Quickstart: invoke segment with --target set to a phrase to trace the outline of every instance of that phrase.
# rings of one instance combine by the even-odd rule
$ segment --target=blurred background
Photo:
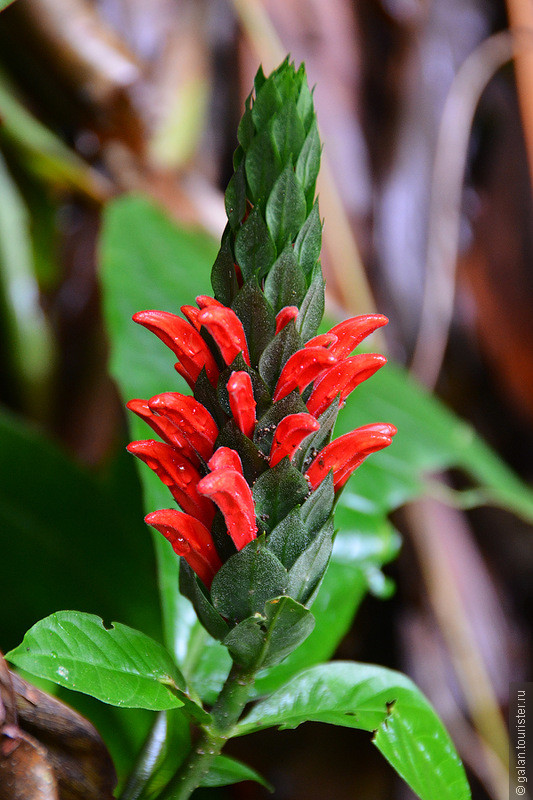
[[[153,197],[174,219],[219,237],[225,224],[223,191],[231,176],[238,120],[259,62],[268,73],[288,54],[306,64],[325,148],[319,210],[325,219],[323,268],[327,279],[329,315],[338,316],[379,310],[391,318],[382,347],[472,425],[526,483],[533,479],[533,224],[531,196],[533,165],[533,5],[524,0],[135,0],[17,0],[0,14],[0,399],[5,407],[51,437],[98,481],[113,475],[114,488],[131,468],[121,455],[127,434],[122,402],[107,370],[107,346],[98,288],[97,241],[102,210],[113,198],[132,191]],[[386,572],[398,583],[395,595],[386,602],[367,596],[338,656],[384,664],[407,672],[436,704],[468,768],[476,800],[505,800],[506,775],[500,758],[507,746],[501,720],[506,712],[509,682],[531,676],[532,555],[531,528],[507,512],[484,507],[463,511],[432,498],[423,499],[396,513],[394,521],[405,537],[400,557]],[[265,733],[231,745],[231,752],[248,761],[274,783],[279,800],[331,797],[364,800],[405,800],[412,797],[360,732],[309,724],[295,732]],[[11,606],[1,643],[4,650],[16,644],[34,619],[35,602],[7,585]],[[220,792],[221,799],[266,797],[257,785],[243,784]],[[444,498],[449,487],[465,489],[464,477],[454,472],[435,477]],[[154,573],[148,539],[128,556],[146,560],[148,574]],[[485,691],[483,713],[475,713],[467,697]],[[150,617],[148,588],[134,601]],[[52,563],[43,563],[42,584],[50,583],[55,572]],[[40,583],[22,582],[23,594],[45,592]],[[141,500],[126,513],[142,520]]]

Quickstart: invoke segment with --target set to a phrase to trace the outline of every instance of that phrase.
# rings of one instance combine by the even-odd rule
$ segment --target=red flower
[[[275,389],[273,398],[274,402],[282,399],[296,389],[302,392],[311,382],[315,380],[338,360],[328,349],[319,346],[300,349],[290,357],[283,368]]]
[[[243,474],[242,463],[239,454],[231,448],[227,447],[220,447],[215,452],[209,461],[208,466],[211,471],[228,468],[240,473],[241,475]]]
[[[325,411],[338,395],[342,404],[346,397],[361,383],[370,377],[388,361],[384,356],[376,354],[360,354],[344,360],[332,367],[315,382],[313,390],[307,402],[307,407],[310,413],[317,417]]]
[[[176,501],[183,509],[187,513],[201,521],[207,526],[211,525],[215,512],[215,508],[206,498],[199,495],[196,487],[201,476],[195,466],[175,448],[165,443],[149,440],[132,442],[127,449],[147,464],[168,488]]]
[[[221,305],[208,305],[203,308],[198,316],[198,320],[209,332],[215,341],[226,364],[230,365],[241,351],[246,362],[250,366],[250,359],[244,330],[241,321],[232,310]]]
[[[370,315],[363,315],[348,319],[334,326],[329,333],[334,334],[337,338],[337,342],[332,345],[331,350],[338,359],[344,358],[350,354],[365,338],[377,329],[387,324],[389,320],[384,315],[378,314],[372,314]]]
[[[392,443],[392,438],[397,432],[394,425],[383,423],[375,423],[370,425],[366,425],[340,437],[329,444],[318,454],[305,473],[313,489],[316,489],[329,472],[333,471],[334,490],[337,491],[342,488],[355,469],[372,453],[384,448]]]
[[[256,422],[256,416],[255,411],[256,403],[254,399],[251,379],[248,373],[241,371],[233,371],[227,384],[230,407],[235,420],[239,428],[247,437],[252,438]]]
[[[213,453],[215,441],[218,435],[218,428],[212,417],[202,404],[197,401],[192,397],[178,393],[169,392],[154,396],[149,402],[150,410],[158,413],[174,424],[183,435],[189,444],[204,460],[208,460]]]
[[[257,528],[255,517],[255,508],[251,490],[241,472],[229,467],[223,467],[213,471],[199,482],[197,488],[199,493],[209,498],[218,506],[224,517],[229,534],[237,549],[240,550],[251,541],[256,538]]]
[[[298,306],[286,306],[280,310],[276,316],[276,324],[275,333],[277,334],[292,320],[297,318],[299,311]]]
[[[273,440],[270,453],[270,467],[274,468],[286,455],[291,459],[297,449],[305,438],[310,434],[319,430],[320,425],[316,419],[310,414],[303,412],[286,416],[278,425],[274,434]]]
[[[177,555],[184,557],[194,572],[198,575],[205,585],[209,589],[215,575],[222,565],[209,530],[199,521],[190,515],[171,509],[154,511],[145,517],[146,523],[154,527],[167,538]]]
[[[201,371],[205,367],[209,379],[215,386],[218,379],[219,372],[214,357],[198,331],[188,322],[173,314],[166,312],[150,310],[136,313],[133,317],[134,321],[156,334],[175,354],[179,360],[180,366],[179,370],[191,385],[196,382]]]

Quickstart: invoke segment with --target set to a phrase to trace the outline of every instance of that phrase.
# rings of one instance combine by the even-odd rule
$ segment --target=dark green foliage
[[[264,350],[273,339],[275,332],[275,315],[271,305],[259,287],[257,280],[255,277],[245,283],[237,295],[233,303],[232,308],[241,320],[246,336],[252,367],[257,367]]]
[[[298,391],[294,391],[281,400],[270,406],[264,415],[259,418],[254,435],[254,441],[257,446],[265,455],[269,455],[271,449],[274,433],[277,426],[284,417],[289,415],[306,411],[306,407]]]
[[[310,213],[297,236],[294,245],[294,254],[301,268],[306,276],[311,276],[320,255],[322,236],[322,224],[320,218],[318,207],[318,202],[315,202]]]
[[[266,279],[264,292],[275,312],[278,313],[283,307],[295,305],[299,307],[306,293],[306,280],[304,274],[297,261],[292,246],[288,245],[282,252],[270,270]]]
[[[184,559],[180,559],[179,588],[180,592],[192,602],[199,619],[208,632],[216,639],[222,639],[226,636],[229,629],[225,621],[215,609],[200,586],[197,577]]]
[[[303,342],[296,329],[295,322],[291,320],[279,334],[275,336],[265,350],[259,362],[259,373],[273,394],[282,369],[288,359],[302,347]]]
[[[215,576],[211,589],[211,595],[213,604],[221,616],[233,622],[239,622],[256,613],[263,613],[266,601],[285,594],[288,581],[287,572],[281,563],[266,546],[263,535],[251,542],[227,561]]]
[[[297,320],[297,328],[304,342],[306,342],[316,334],[324,313],[324,282],[319,264],[317,264],[313,278],[305,297],[300,307],[300,311]]]
[[[309,493],[309,486],[303,475],[291,465],[288,459],[283,459],[277,466],[266,471],[256,482],[253,488],[253,496],[255,504],[257,517],[262,521],[267,531],[272,531],[277,524],[284,518],[295,505],[301,504]]]
[[[276,258],[276,249],[266,224],[257,206],[250,213],[247,219],[237,233],[235,241],[235,256],[245,280],[255,275],[260,279],[266,274]]]
[[[296,237],[306,218],[306,201],[304,191],[295,174],[293,168],[289,165],[281,173],[274,184],[266,205],[266,219],[268,227],[279,252]]]

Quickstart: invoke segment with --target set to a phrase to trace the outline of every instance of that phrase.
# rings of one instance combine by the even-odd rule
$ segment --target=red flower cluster
[[[193,397],[174,392],[167,392],[146,400],[131,400],[127,406],[146,421],[163,441],[148,440],[130,443],[128,449],[153,469],[170,491],[182,510],[160,510],[147,515],[146,520],[168,539],[177,554],[184,557],[208,589],[222,564],[210,532],[217,507],[223,515],[228,533],[238,551],[255,538],[258,530],[252,491],[244,476],[240,455],[229,447],[216,447],[220,428],[207,409]],[[321,428],[319,418],[338,397],[341,404],[357,385],[375,373],[387,361],[383,356],[374,354],[349,355],[364,338],[387,322],[386,317],[376,314],[356,317],[334,326],[328,333],[317,336],[290,357],[281,371],[272,399],[275,404],[294,391],[307,392],[307,412],[289,414],[280,421],[275,430],[268,460],[272,469],[286,457],[291,460],[306,438]],[[248,366],[250,357],[243,325],[235,313],[211,297],[201,296],[197,298],[198,308],[184,305],[181,309],[186,320],[168,312],[146,311],[135,314],[133,320],[156,334],[177,356],[176,368],[193,390],[203,369],[213,387],[217,387],[221,371],[218,364],[231,365],[240,353]],[[392,424],[379,423],[362,427],[326,445],[304,469],[312,492],[332,470],[335,491],[340,490],[353,472],[369,454],[388,446],[397,430]],[[251,440],[257,423],[255,398],[250,374],[242,369],[232,371],[226,385],[231,413],[239,430]],[[296,306],[287,306],[277,314],[276,335],[299,313]],[[214,353],[200,332],[203,327],[219,352]]]

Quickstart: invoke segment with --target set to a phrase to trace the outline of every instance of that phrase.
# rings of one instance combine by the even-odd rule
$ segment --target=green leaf
[[[221,247],[217,255],[211,271],[211,283],[215,298],[229,307],[238,290],[238,286],[233,254],[231,248],[229,236],[226,236],[222,241]]]
[[[272,266],[266,278],[264,293],[277,314],[285,306],[300,305],[306,293],[306,282],[305,277],[295,257],[292,246],[288,245]]]
[[[259,280],[267,273],[276,256],[276,249],[267,227],[258,208],[256,206],[250,213],[247,219],[237,233],[235,243],[235,256],[245,280],[257,275]]]
[[[214,605],[222,616],[233,621],[241,621],[256,613],[262,614],[266,602],[285,593],[288,578],[286,570],[273,553],[266,548],[262,535],[248,544],[240,551],[227,560],[214,578],[211,589],[211,596]]]
[[[322,223],[320,217],[318,205],[318,201],[316,201],[304,224],[299,232],[294,244],[294,254],[305,275],[311,275],[316,264],[320,256],[322,241]]]
[[[11,4],[15,0],[0,0],[0,11],[4,10],[5,8]]]
[[[200,621],[213,638],[221,640],[227,635],[229,628],[223,618],[219,615],[203,592],[198,583],[196,575],[185,560],[181,558],[180,571],[180,579],[179,586],[181,593],[190,600]]]
[[[241,321],[244,329],[249,350],[252,367],[257,367],[263,352],[275,335],[275,315],[265,295],[260,289],[255,276],[243,285],[232,305],[233,309]]]
[[[104,702],[121,707],[161,710],[182,706],[186,683],[169,653],[159,644],[144,634],[120,623],[113,623],[112,628],[106,629],[101,619],[94,615],[71,611],[60,611],[35,624],[26,634],[21,644],[6,655],[7,659],[20,668],[71,689],[88,694]]]
[[[245,102],[245,110],[238,126],[237,137],[240,144],[245,152],[249,147],[255,134],[255,127],[253,123],[250,105],[251,105],[251,95],[249,95]]]
[[[270,120],[282,105],[283,100],[277,88],[275,81],[271,79],[265,81],[259,90],[256,85],[256,97],[253,103],[251,112],[254,124],[258,131],[264,130]]]
[[[246,667],[270,666],[279,662],[303,642],[310,634],[314,626],[314,616],[302,605],[290,597],[282,596],[266,602],[264,615],[258,614],[248,618],[232,629],[224,641],[235,662]]]
[[[293,507],[302,503],[309,493],[309,486],[303,475],[291,465],[288,459],[283,459],[277,466],[264,472],[257,480],[253,487],[253,495],[256,511],[256,515],[263,523],[267,531],[272,531],[277,524],[290,512]]]
[[[297,329],[304,343],[315,335],[321,322],[324,311],[325,300],[324,299],[324,292],[325,286],[320,267],[318,267],[303,301],[296,321]]]
[[[271,128],[273,142],[280,160],[283,165],[291,164],[293,166],[299,154],[305,139],[305,131],[301,120],[298,115],[295,102],[289,99],[276,114],[273,119]]]
[[[229,181],[225,194],[225,208],[228,219],[233,229],[237,230],[246,212],[246,182],[244,170],[244,162],[241,163]]]
[[[254,205],[259,205],[262,209],[281,170],[281,165],[274,150],[270,134],[267,129],[262,129],[253,140],[245,156],[245,173]]]
[[[271,393],[273,394],[283,367],[289,358],[303,346],[303,342],[297,331],[293,319],[273,339],[264,351],[259,363],[259,373],[267,385]]]
[[[266,222],[279,252],[296,237],[306,218],[306,202],[304,193],[292,167],[288,166],[281,173],[274,184],[266,205]]]
[[[237,760],[223,755],[218,755],[215,759],[208,773],[201,781],[200,786],[209,788],[226,786],[240,782],[250,780],[258,783],[265,787],[268,791],[272,792],[273,788],[260,774],[248,766]]]
[[[470,793],[464,770],[446,731],[432,707],[413,683],[404,675],[378,666],[345,662],[334,662],[305,670],[268,698],[257,703],[238,726],[239,733],[244,734],[272,726],[278,726],[282,729],[293,728],[306,721],[318,721],[376,732],[373,741],[398,772],[422,800],[468,800]]]
[[[295,173],[299,183],[302,187],[306,197],[312,203],[314,199],[314,190],[320,167],[321,148],[321,144],[317,126],[315,121],[310,130],[306,138],[296,164]]]
[[[300,555],[289,571],[289,581],[287,593],[297,601],[307,606],[311,605],[313,597],[323,577],[331,555],[333,534],[334,534],[333,519],[317,534],[311,543]]]
[[[313,99],[312,93],[310,90],[306,79],[303,80],[297,102],[297,111],[303,123],[306,134],[310,129],[311,125],[315,118]]]
[[[311,538],[308,530],[302,519],[300,511],[301,507],[297,506],[291,510],[287,516],[279,522],[267,538],[267,545],[286,568],[290,569],[301,553],[309,543]]]

